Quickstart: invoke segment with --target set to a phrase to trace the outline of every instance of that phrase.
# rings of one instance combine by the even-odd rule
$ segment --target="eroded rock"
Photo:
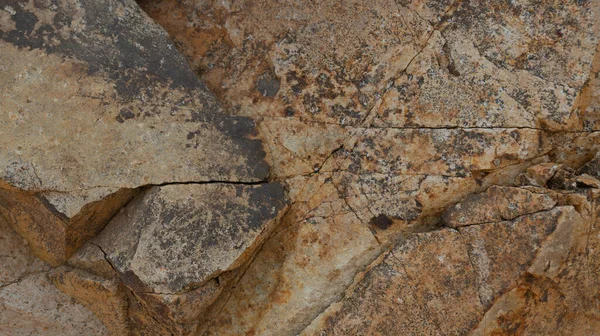
[[[444,229],[435,232],[414,234],[398,244],[385,258],[368,271],[357,285],[350,289],[341,301],[332,305],[304,331],[303,335],[356,334],[468,334],[478,326],[485,313],[497,297],[502,297],[501,301],[506,300],[503,295],[519,282],[538,277],[556,278],[558,269],[568,267],[567,256],[574,251],[575,242],[585,230],[581,217],[572,206],[561,207],[533,214],[526,215],[515,220],[472,226],[458,230]],[[535,320],[535,315],[527,311],[520,312]],[[543,330],[551,331],[551,324],[546,324]],[[579,292],[576,300],[586,300]],[[500,307],[488,311],[499,311],[504,314]],[[540,249],[547,252],[536,253]]]
[[[5,335],[80,335],[83,331],[90,335],[109,335],[107,328],[88,310],[83,306],[72,301],[67,295],[60,292],[46,277],[46,273],[36,273],[27,276],[17,283],[10,284],[0,289],[0,332]]]
[[[252,185],[215,183],[211,184],[188,184],[153,187],[136,197],[120,214],[116,216],[102,233],[91,242],[105,252],[106,259],[117,272],[119,277],[150,315],[172,332],[187,334],[193,330],[204,309],[211,305],[233,277],[225,272],[234,272],[248,261],[256,249],[272,231],[282,210],[286,205],[282,186],[276,183]]]
[[[34,252],[57,266],[73,254],[65,266],[49,273],[59,288],[81,302],[119,334],[125,317],[130,332],[137,335],[206,334],[224,335],[367,334],[593,334],[598,328],[597,195],[597,113],[599,5],[597,0],[562,3],[537,2],[389,1],[310,2],[253,0],[229,2],[173,0],[139,2],[152,18],[169,32],[175,43],[130,0],[98,4],[75,0],[19,2],[0,3],[1,108],[7,115],[0,123],[6,154],[0,156],[0,206],[20,234],[27,238]],[[141,191],[96,239],[88,242],[136,191]],[[283,217],[283,185],[292,204]]]
[[[126,293],[123,286],[120,282],[113,279],[108,280],[77,269],[71,269],[64,266],[53,270],[49,273],[49,277],[52,282],[59,290],[73,298],[80,304],[89,309],[104,325],[110,331],[112,335],[126,335],[130,332],[127,323],[127,317],[128,303]]]
[[[176,182],[231,181],[254,182],[264,180],[269,170],[254,122],[246,118],[227,116],[205,86],[196,76],[162,29],[152,22],[133,1],[115,1],[99,4],[73,0],[54,3],[44,1],[0,1],[0,61],[2,72],[0,79],[0,126],[2,154],[0,158],[0,182],[3,211],[19,233],[27,239],[37,256],[55,265],[61,264],[86,241],[98,233],[107,222],[131,197],[131,190],[144,185]]]
[[[492,186],[485,193],[469,195],[465,200],[451,207],[444,213],[443,218],[445,224],[451,227],[458,227],[496,222],[506,220],[511,220],[521,216],[535,213],[541,211],[548,210],[555,206],[557,202],[549,195],[545,193],[536,193],[522,188]]]

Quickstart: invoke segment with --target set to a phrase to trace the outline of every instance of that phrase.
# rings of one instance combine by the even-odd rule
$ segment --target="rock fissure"
[[[0,108],[0,222],[0,330],[15,334],[118,335],[244,335],[501,334],[594,335],[600,328],[596,255],[600,249],[596,221],[598,189],[598,132],[594,131],[598,112],[598,0],[571,2],[565,4],[444,1],[407,2],[390,0],[304,3],[271,0],[224,2],[162,0],[116,1],[96,4],[73,0],[0,2]]]

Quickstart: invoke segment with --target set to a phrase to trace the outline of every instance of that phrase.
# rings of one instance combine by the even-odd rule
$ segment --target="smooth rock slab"
[[[99,187],[134,188],[141,185],[171,182],[197,182],[211,180],[259,181],[268,173],[260,140],[249,138],[256,135],[254,124],[250,119],[226,116],[212,95],[173,46],[167,34],[158,26],[132,1],[111,1],[100,4],[86,1],[69,0],[56,3],[13,1],[3,0],[0,4],[0,61],[2,72],[0,79],[1,94],[0,145],[3,150],[0,160],[0,176],[7,184],[28,190],[48,190],[69,191]]]
[[[285,196],[282,186],[276,183],[250,185],[238,184],[209,183],[170,185],[150,188],[138,196],[120,213],[115,217],[100,235],[90,243],[99,247],[124,284],[132,291],[132,298],[140,308],[134,315],[141,319],[147,313],[146,321],[156,320],[166,329],[175,334],[188,334],[194,330],[203,311],[217,299],[221,292],[235,277],[237,269],[248,262],[257,248],[276,226],[280,213],[286,206]]]

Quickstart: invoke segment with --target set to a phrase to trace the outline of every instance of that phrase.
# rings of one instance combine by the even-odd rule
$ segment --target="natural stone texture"
[[[85,307],[73,302],[65,295],[59,292],[46,277],[50,267],[34,256],[28,247],[26,241],[13,231],[0,215],[0,335],[80,335],[83,331],[90,335],[108,335],[106,327],[91,314]]]
[[[66,295],[60,292],[46,277],[45,273],[35,273],[23,278],[20,282],[11,284],[0,289],[0,333],[7,336],[18,335],[79,335],[83,332],[88,335],[109,335],[108,330],[92,313],[83,306],[74,302]]]
[[[582,335],[595,335],[600,329],[600,316],[597,309],[599,300],[598,278],[594,276],[599,270],[596,258],[589,258],[597,253],[598,239],[597,204],[592,198],[581,211],[583,221],[574,216],[559,222],[555,231],[544,244],[536,260],[530,267],[527,274],[519,279],[512,289],[494,301],[477,328],[473,331],[473,335],[487,335],[497,333],[509,333],[559,335],[573,334]]]
[[[540,187],[544,187],[548,181],[552,178],[561,167],[562,166],[554,163],[548,162],[544,163],[538,164],[528,168],[526,173],[519,176],[516,182],[517,184],[526,185],[531,185]]]
[[[544,134],[536,130],[512,129],[499,130],[487,129],[423,129],[419,130],[387,129],[361,129],[347,141],[343,150],[337,151],[332,159],[323,166],[323,171],[340,170],[356,173],[378,173],[398,175],[437,175],[463,177],[468,176],[474,171],[498,169],[539,156],[551,148],[551,143],[543,140],[540,144],[540,139],[544,139]]]
[[[107,280],[79,270],[66,267],[61,267],[51,271],[49,277],[53,284],[64,293],[68,295],[87,308],[100,320],[113,335],[128,335],[127,316],[128,303],[126,293],[123,286],[120,282],[113,280]]]
[[[88,240],[98,234],[104,226],[116,213],[119,209],[129,201],[134,194],[134,190],[122,189],[110,194],[101,193],[100,197],[86,197],[80,198],[67,195],[63,198],[59,195],[30,194],[12,189],[8,190],[0,189],[0,209],[19,234],[27,240],[35,255],[54,266],[60,265],[65,261],[81,246]],[[74,203],[80,205],[82,200],[85,204],[79,209],[73,210]],[[77,201],[71,202],[74,198]]]
[[[190,184],[153,187],[138,197],[110,222],[109,226],[92,242],[101,247],[110,262],[125,278],[127,285],[139,291],[172,294],[203,283],[217,274],[239,266],[244,253],[250,254],[249,248],[255,245],[268,234],[279,211],[286,205],[282,187],[276,183],[251,186],[224,184]]]
[[[239,282],[219,317],[209,321],[209,334],[295,334],[318,311],[343,294],[346,281],[331,282],[334,261],[312,257],[316,242],[327,245],[328,254],[359,261],[340,271],[344,280],[362,270],[375,257],[372,248],[378,253],[408,232],[420,232],[438,228],[442,212],[472,193],[482,192],[492,185],[509,185],[532,165],[551,161],[577,166],[596,150],[586,134],[571,133],[582,129],[582,101],[577,97],[586,83],[598,41],[598,2],[572,2],[559,6],[533,2],[479,4],[468,2],[432,1],[393,2],[389,1],[313,2],[281,1],[143,1],[139,3],[172,37],[218,98],[235,114],[255,117],[266,140],[273,176],[286,182],[293,204],[275,241],[269,240]],[[523,187],[513,202],[517,209],[505,209],[495,215],[495,221],[549,209],[557,204],[553,194],[543,195]],[[346,236],[334,229],[342,223],[353,231],[356,246],[338,243]],[[309,218],[318,228],[306,224]],[[299,239],[309,232],[311,238]]]
[[[476,274],[469,260],[465,245],[457,231],[440,231],[413,235],[400,244],[382,260],[380,264],[367,273],[361,283],[344,298],[341,304],[336,304],[317,320],[323,320],[323,329],[310,331],[312,326],[303,334],[337,334],[341,335],[358,334],[370,335],[375,334],[419,334],[426,335],[449,334],[463,334],[477,323],[477,319],[483,311],[477,295],[477,290],[472,286],[476,280]]]
[[[106,259],[117,272],[120,278],[148,313],[172,333],[185,334],[193,331],[204,309],[211,305],[233,277],[225,273],[239,269],[252,255],[254,251],[270,233],[277,222],[279,213],[286,205],[282,186],[276,183],[252,185],[212,183],[171,185],[150,188],[138,196],[120,213],[110,223],[101,234],[92,241],[106,254]]]
[[[263,179],[268,172],[260,142],[250,138],[256,133],[251,120],[226,116],[210,93],[174,48],[167,35],[157,26],[131,1],[96,4],[73,0],[58,3],[6,1],[2,4],[2,54],[3,73],[0,83],[5,88],[2,92],[2,147],[6,150],[2,158],[2,179],[11,185],[28,190],[72,191],[102,187],[133,188],[147,184],[214,180],[255,181]]]
[[[224,307],[217,317],[208,321],[209,326],[206,335],[273,334],[290,335],[299,333],[303,328],[304,321],[312,319],[331,302],[338,299],[340,292],[339,288],[344,288],[351,284],[357,267],[370,262],[380,251],[377,241],[346,204],[339,196],[330,178],[323,176],[316,176],[311,179],[298,181],[303,187],[296,199],[303,200],[294,204],[284,219],[280,230],[269,239],[249,268]]]
[[[493,186],[483,193],[470,195],[463,201],[450,208],[444,213],[443,218],[445,224],[451,227],[458,227],[496,222],[504,220],[511,220],[521,216],[551,209],[558,203],[548,195],[536,193],[525,189],[510,187],[501,187]]]
[[[34,272],[48,270],[49,268],[45,263],[36,258],[31,252],[26,241],[15,232],[12,229],[2,216],[0,216],[0,288],[17,281],[23,277]]]
[[[578,239],[582,238],[585,228],[580,216],[571,205],[520,217],[516,220],[466,227],[458,231],[446,229],[434,232],[414,234],[398,244],[384,259],[365,274],[363,279],[347,293],[344,299],[328,308],[304,331],[303,335],[394,334],[443,334],[464,335],[478,327],[478,322],[489,308],[497,297],[510,290],[518,282],[539,276],[553,278],[560,273],[556,270],[568,267],[567,257]],[[535,315],[523,310],[527,318],[536,319]],[[544,325],[546,332],[551,331],[552,324]],[[586,300],[582,295],[577,300]]]
[[[596,198],[600,196],[596,153],[600,147],[596,110],[599,64],[600,3],[596,0],[555,3],[540,1],[351,1],[239,0],[139,0],[140,5],[169,32],[175,44],[129,0],[97,4],[79,0],[0,2],[0,109],[8,112],[0,127],[8,151],[0,156],[1,203],[17,231],[29,240],[34,252],[57,265],[67,260],[68,267],[51,271],[54,282],[64,291],[117,328],[125,315],[132,335],[211,334],[218,335],[375,334],[480,334],[593,335],[598,329],[598,239]],[[115,214],[130,198],[115,194],[142,191],[95,240],[84,242],[100,230],[112,215],[101,218],[88,209]],[[272,188],[260,201],[251,196],[253,191]],[[111,289],[121,283],[127,298]],[[97,296],[107,297],[99,304],[88,298]],[[285,208],[282,185],[291,203]]]
[[[215,180],[254,182],[264,180],[269,170],[254,122],[246,118],[227,116],[205,86],[196,76],[162,29],[152,22],[132,0],[99,3],[71,0],[56,2],[0,1],[0,88],[0,146],[3,150],[0,160],[0,195],[5,213],[18,232],[26,238],[38,256],[54,265],[61,264],[87,240],[97,234],[107,222],[131,197],[131,189],[150,184],[211,181]]]

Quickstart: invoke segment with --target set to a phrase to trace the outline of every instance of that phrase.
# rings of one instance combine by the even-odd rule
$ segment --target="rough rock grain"
[[[332,286],[332,279],[349,279],[366,267],[380,253],[407,233],[427,231],[439,227],[441,214],[470,194],[482,192],[492,185],[510,185],[531,166],[551,161],[576,167],[589,160],[597,148],[586,131],[592,131],[593,110],[585,114],[583,91],[590,93],[590,70],[598,49],[598,1],[557,4],[531,1],[478,3],[463,1],[353,1],[341,4],[330,1],[310,3],[291,1],[240,1],[223,3],[210,1],[145,1],[140,5],[167,30],[207,84],[233,114],[255,117],[265,138],[273,175],[288,185],[293,204],[275,241],[268,241],[233,292],[220,317],[209,323],[209,333],[293,334],[311,321],[311,317],[342,296],[348,280]],[[528,189],[522,190],[534,204],[514,200],[512,208],[492,209],[494,222],[552,208],[557,201]],[[355,234],[356,248],[349,244],[338,244],[346,234],[332,230],[343,223]],[[342,269],[332,266],[335,255],[357,261]],[[312,258],[315,243],[324,246],[328,256]],[[354,222],[361,222],[362,230],[356,231]]]
[[[119,208],[129,200],[131,189],[145,185],[177,182],[230,181],[256,182],[265,179],[269,171],[254,122],[248,118],[227,116],[203,83],[198,79],[162,29],[152,22],[133,1],[111,1],[100,4],[83,1],[5,1],[0,2],[0,88],[0,146],[3,150],[0,156],[0,194],[10,221],[27,240],[39,257],[55,265],[61,264],[88,239],[96,235]]]
[[[123,282],[154,318],[178,333],[182,332],[178,328],[193,328],[204,310],[214,302],[233,277],[227,272],[234,272],[244,264],[274,228],[280,212],[286,205],[282,186],[276,183],[252,185],[212,183],[208,184],[187,184],[153,187],[141,194],[113,219],[105,229],[92,243],[100,248]]]
[[[600,277],[598,217],[599,177],[600,2],[596,0],[556,2],[532,0],[478,2],[435,0],[402,1],[142,0],[111,0],[101,3],[78,0],[0,0],[0,117],[0,212],[28,244],[9,235],[20,256],[1,257],[9,266],[24,260],[13,272],[0,273],[7,289],[23,285],[33,274],[48,275],[57,288],[71,297],[84,324],[104,323],[97,333],[145,335],[407,335],[598,335],[600,328]],[[60,305],[65,295],[46,295],[48,309]],[[58,269],[36,262],[26,245],[37,255]],[[24,303],[16,295],[13,307]]]

